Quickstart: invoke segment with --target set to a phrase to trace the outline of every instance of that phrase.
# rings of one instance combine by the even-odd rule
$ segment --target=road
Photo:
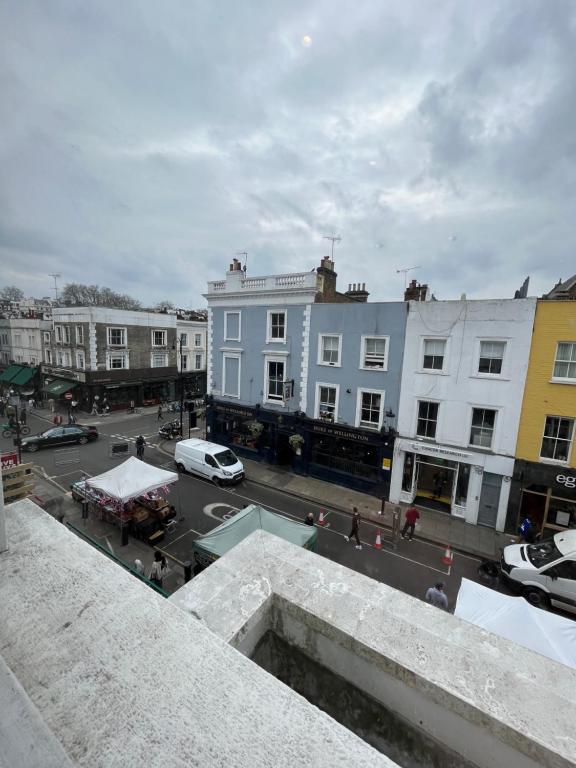
[[[422,598],[427,588],[439,580],[445,581],[450,605],[454,605],[462,576],[477,581],[478,558],[456,553],[451,569],[442,563],[443,549],[435,544],[416,540],[412,542],[400,540],[396,549],[385,536],[380,550],[375,547],[377,525],[362,521],[360,533],[363,546],[361,552],[345,539],[350,527],[350,515],[322,504],[326,514],[326,526],[318,528],[318,548],[319,554],[412,595]],[[169,535],[163,546],[171,555],[182,562],[191,558],[191,539],[208,532],[245,505],[256,503],[292,519],[302,521],[311,508],[317,520],[321,506],[292,496],[274,488],[246,480],[235,488],[220,488],[205,480],[181,473],[179,482],[170,487],[169,498],[178,511],[178,524],[175,532]],[[143,434],[148,442],[144,459],[158,467],[175,470],[171,456],[162,450],[161,441],[157,434],[158,423],[155,412],[131,415],[114,415],[98,420],[99,440],[63,451],[53,448],[23,455],[23,460],[30,460],[64,491],[85,473],[93,477],[115,466],[123,459],[110,457],[110,445],[121,442],[129,443],[129,456],[135,453],[134,442],[138,434]],[[33,434],[51,426],[45,421],[31,415],[28,422]],[[12,450],[11,439],[0,438],[0,448],[3,452]]]

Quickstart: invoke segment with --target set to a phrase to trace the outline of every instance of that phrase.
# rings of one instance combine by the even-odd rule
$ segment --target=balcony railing
[[[213,281],[208,283],[208,293],[239,292],[268,291],[282,289],[316,289],[317,285],[317,276],[315,272],[306,272],[281,275],[276,275],[252,278],[244,277],[237,278],[235,274],[231,273],[225,281]]]

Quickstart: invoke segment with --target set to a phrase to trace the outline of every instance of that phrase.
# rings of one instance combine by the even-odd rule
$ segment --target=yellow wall
[[[557,301],[541,300],[537,305],[532,343],[522,409],[516,454],[517,458],[535,462],[540,462],[540,451],[546,416],[559,416],[576,418],[576,384],[551,383],[557,346],[558,341],[576,341],[576,301]],[[574,435],[569,466],[574,467],[576,463],[576,437]]]

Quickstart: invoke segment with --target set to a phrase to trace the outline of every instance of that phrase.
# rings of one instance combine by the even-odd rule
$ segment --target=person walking
[[[437,607],[447,611],[448,609],[448,600],[444,591],[445,587],[444,582],[438,581],[435,586],[428,589],[425,596],[426,601]]]
[[[138,575],[144,576],[145,571],[144,566],[141,560],[139,559],[135,559],[134,564],[134,566],[135,570]]]
[[[138,459],[142,460],[144,456],[144,451],[146,443],[145,438],[140,434],[136,439],[135,443],[136,447],[136,455]]]
[[[162,404],[159,404],[157,414],[157,420],[163,420],[163,411]]]
[[[132,415],[135,411],[135,401],[133,400],[131,400],[129,406],[129,413],[132,413]]]
[[[518,531],[520,538],[520,542],[533,543],[534,541],[534,535],[533,526],[531,518],[528,516],[522,520],[520,525]]]
[[[55,402],[53,398],[51,398],[48,400],[49,408],[50,412],[53,413],[55,412]]]
[[[30,412],[35,408],[35,401],[34,397],[30,397],[28,401],[28,408]]]
[[[167,568],[166,558],[157,550],[154,555],[154,561],[150,573],[149,580],[161,587],[163,579],[166,574]]]
[[[96,415],[96,416],[100,415],[98,409],[98,405],[96,400],[94,400],[93,403],[91,413],[91,415]]]
[[[362,547],[361,542],[359,536],[360,514],[357,507],[353,507],[353,513],[351,530],[349,536],[345,536],[346,541],[349,542],[353,537],[356,541],[356,549],[361,551]]]
[[[24,406],[23,405],[20,411],[20,423],[25,426],[27,423],[27,414],[26,407]]]
[[[405,523],[401,533],[402,538],[406,538],[407,533],[408,534],[408,538],[411,542],[414,534],[415,528],[417,522],[420,517],[420,513],[414,505],[411,505],[406,511],[405,519]]]
[[[314,526],[314,516],[312,511],[308,512],[305,518],[305,524],[310,526]]]

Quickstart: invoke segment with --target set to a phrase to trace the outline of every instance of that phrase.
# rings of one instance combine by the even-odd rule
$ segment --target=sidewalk
[[[151,415],[157,413],[157,406],[144,407],[139,408],[137,413],[130,413],[124,410],[120,411],[112,411],[108,414],[92,415],[85,412],[76,412],[76,418],[77,423],[87,426],[96,426],[104,424],[108,422],[114,423],[128,421],[132,420],[142,415]],[[51,423],[57,412],[62,418],[65,425],[68,420],[68,414],[60,410],[52,413],[48,408],[35,408],[29,411],[29,415],[32,415]],[[178,414],[173,414],[165,411],[164,416],[165,421],[169,421],[180,416]]]

